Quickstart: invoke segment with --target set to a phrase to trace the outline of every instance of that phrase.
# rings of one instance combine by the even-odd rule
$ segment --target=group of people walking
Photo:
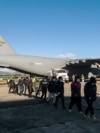
[[[74,79],[72,83],[71,84],[71,92],[70,101],[68,106],[68,110],[71,114],[73,106],[76,105],[79,112],[81,114],[85,117],[83,118],[87,118],[89,117],[89,113],[90,113],[93,119],[93,121],[96,121],[97,120],[95,115],[94,110],[93,103],[95,102],[96,98],[97,87],[96,84],[96,79],[95,77],[91,77],[89,81],[86,84],[85,82],[84,89],[84,97],[87,104],[87,106],[84,112],[82,108],[82,104],[81,87],[81,80],[79,76],[75,76],[75,81]],[[59,77],[58,80],[53,76],[51,80],[49,81],[48,88],[48,92],[47,103],[49,103],[51,97],[52,98],[53,96],[53,103],[56,109],[58,106],[58,102],[59,98],[61,99],[62,107],[63,109],[67,109],[66,108],[64,100],[64,83],[62,77]]]
[[[33,85],[32,78],[30,77],[25,77],[27,78],[20,77],[22,78],[14,77],[16,78],[12,78],[8,83],[9,89],[8,93],[12,93],[20,95],[26,94],[27,89],[28,90],[28,94],[30,97],[33,91]]]
[[[87,106],[84,113],[83,112],[82,108],[81,95],[81,88],[80,77],[78,76],[76,76],[75,79],[71,84],[71,99],[69,105],[69,112],[72,112],[72,108],[74,105],[75,103],[77,107],[79,112],[81,113],[79,114],[83,114],[84,117],[87,118],[89,117],[89,112],[93,118],[93,121],[96,121],[96,118],[94,112],[93,104],[96,99],[96,92],[97,90],[96,81],[95,77],[91,77],[89,81],[86,83],[85,82],[84,89],[84,97],[87,104]]]
[[[20,78],[18,81],[18,78],[16,78],[11,81],[10,80],[9,90],[9,94],[11,90],[13,87],[14,93],[18,93],[18,86],[20,90],[19,93],[22,94],[26,94],[26,90],[28,90],[28,95],[31,96],[33,91],[34,91],[37,99],[38,96],[41,89],[42,94],[41,94],[40,98],[46,101],[48,105],[50,102],[51,97],[53,100],[53,104],[56,109],[57,109],[58,105],[58,102],[60,98],[61,100],[62,107],[65,111],[66,108],[64,100],[64,84],[62,76],[61,78],[60,76],[57,80],[55,76],[52,77],[50,81],[47,76],[44,76],[42,80],[40,82],[38,79],[32,80],[32,78],[24,78],[26,79]],[[96,119],[94,111],[93,104],[96,99],[96,90],[97,92],[96,79],[93,77],[91,77],[89,81],[84,85],[84,97],[87,104],[87,106],[84,112],[83,113],[82,105],[81,88],[81,80],[79,76],[75,76],[75,78],[72,82],[70,88],[71,88],[71,92],[70,101],[68,106],[68,110],[71,114],[74,105],[76,105],[79,112],[81,114],[86,118],[90,117],[89,116],[89,112],[92,115],[93,119],[93,121],[96,121]],[[48,98],[47,95],[47,91],[48,93]]]

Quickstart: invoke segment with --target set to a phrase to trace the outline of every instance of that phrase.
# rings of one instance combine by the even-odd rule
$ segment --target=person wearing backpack
[[[89,81],[89,82],[86,83],[84,87],[84,97],[87,104],[87,105],[84,115],[85,118],[88,118],[88,114],[90,113],[92,115],[94,123],[96,120],[97,120],[94,112],[94,108],[93,105],[96,99],[96,92],[97,90],[96,81],[95,77],[91,77]]]

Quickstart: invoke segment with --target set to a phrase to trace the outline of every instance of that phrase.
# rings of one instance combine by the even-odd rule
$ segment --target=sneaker
[[[91,118],[88,116],[90,115],[85,115],[84,113],[83,117],[87,119]]]
[[[94,114],[93,118],[93,122],[96,122],[97,120]]]
[[[72,111],[72,109],[67,110],[69,111],[70,114]]]
[[[79,115],[83,115],[83,112],[82,111],[78,112],[81,114]]]

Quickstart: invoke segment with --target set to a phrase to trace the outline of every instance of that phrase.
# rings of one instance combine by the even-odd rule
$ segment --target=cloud
[[[70,59],[76,59],[76,56],[72,53],[68,53],[66,54],[62,54],[57,57],[63,58]]]
[[[89,57],[92,59],[96,59],[96,57],[92,56],[93,57]]]

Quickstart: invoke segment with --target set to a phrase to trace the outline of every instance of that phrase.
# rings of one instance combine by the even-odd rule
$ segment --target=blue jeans
[[[24,86],[22,85],[18,87],[20,88],[20,94],[22,94],[24,90]]]

